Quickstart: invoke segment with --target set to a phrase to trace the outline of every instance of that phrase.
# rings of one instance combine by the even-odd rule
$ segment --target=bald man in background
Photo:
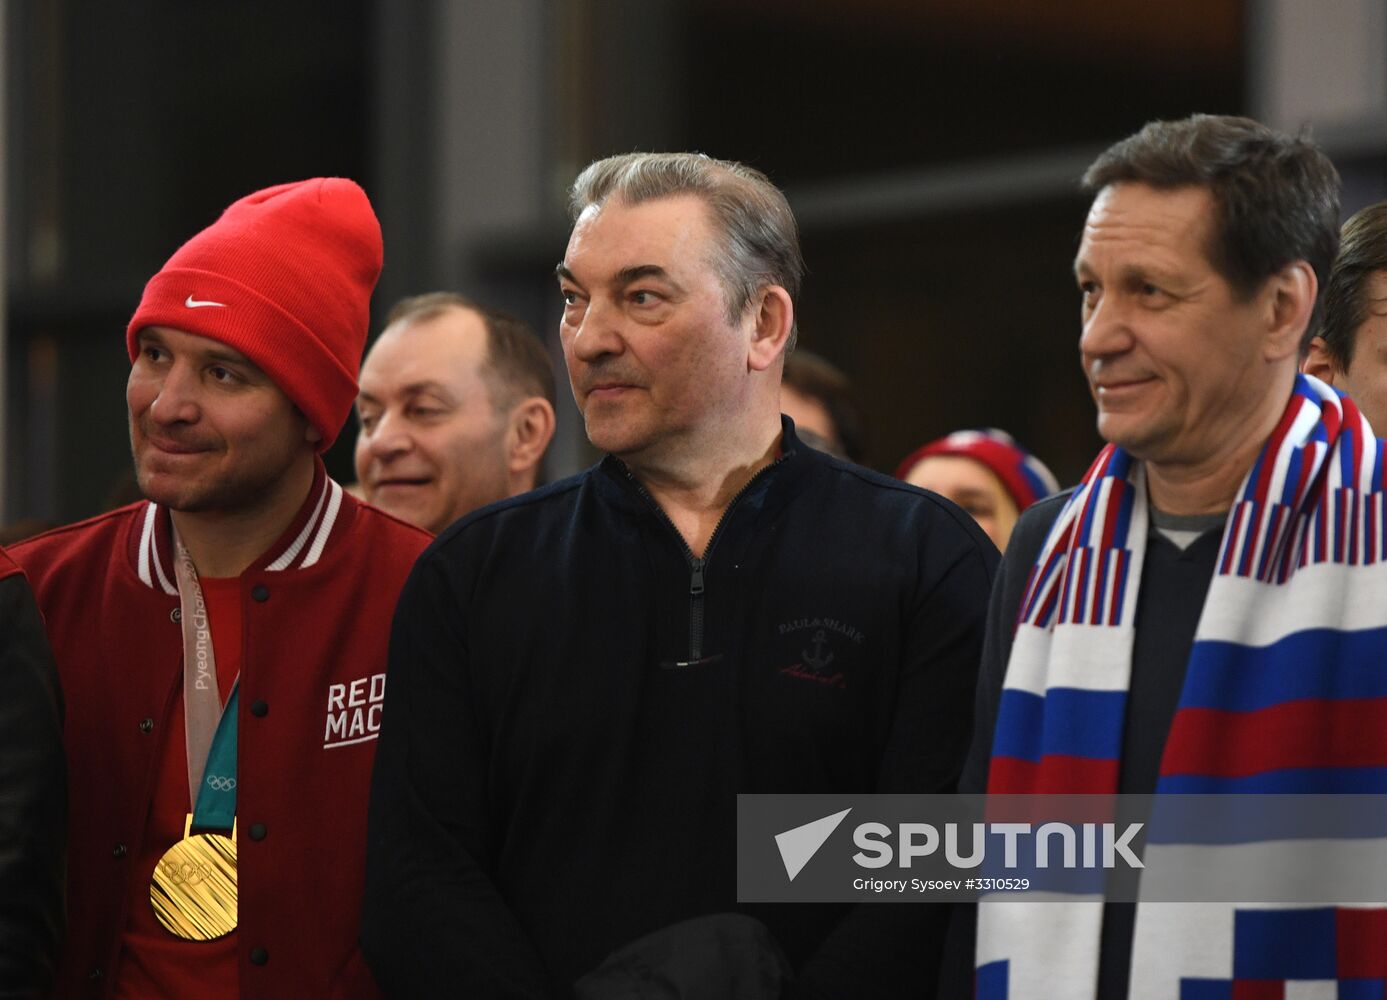
[[[475,508],[533,489],[555,427],[555,382],[550,360],[540,339],[520,320],[449,292],[436,292],[404,299],[391,310],[386,326],[363,362],[357,408],[361,426],[354,457],[357,474],[367,502],[435,534]]]

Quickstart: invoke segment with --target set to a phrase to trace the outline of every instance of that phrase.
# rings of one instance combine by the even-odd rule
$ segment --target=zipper
[[[690,566],[691,570],[690,597],[690,618],[689,661],[694,662],[701,659],[704,627],[703,614],[704,574],[705,560],[692,557]]]
[[[765,476],[788,457],[788,453],[782,453],[747,482],[728,503],[714,529],[702,558],[696,557],[682,535],[666,513],[624,463],[620,463],[627,478],[641,496],[678,539],[690,571],[689,597],[690,601],[688,660],[674,664],[680,667],[692,665],[703,659],[704,628],[705,570],[724,526],[737,503]]]

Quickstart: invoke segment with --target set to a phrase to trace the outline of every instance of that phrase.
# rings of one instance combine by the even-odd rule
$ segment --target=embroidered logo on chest
[[[838,689],[847,688],[847,668],[856,661],[858,650],[866,636],[856,627],[836,619],[814,617],[797,619],[779,624],[778,633],[789,664],[778,668],[778,673],[785,677]]]
[[[379,673],[355,679],[349,683],[329,684],[323,748],[330,748],[355,744],[378,738],[385,690],[386,674]]]

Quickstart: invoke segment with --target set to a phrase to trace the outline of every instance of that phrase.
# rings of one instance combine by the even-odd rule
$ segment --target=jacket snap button
[[[268,704],[263,700],[257,699],[252,704],[250,708],[251,714],[256,717],[261,718],[265,717],[268,713]]]
[[[262,584],[258,584],[252,588],[251,595],[254,600],[262,603],[268,601],[270,595],[267,587]]]
[[[113,857],[118,859],[125,857],[128,853],[127,847],[122,843],[117,843],[113,849]]]
[[[250,960],[253,964],[262,966],[268,963],[268,951],[262,947],[256,947],[251,950],[250,955]]]
[[[170,620],[174,623],[181,623],[181,608],[175,606],[170,613]]]
[[[265,825],[256,823],[250,826],[249,831],[249,835],[252,840],[257,841],[263,840],[267,833]]]
[[[146,717],[139,722],[139,729],[141,733],[148,734],[154,729],[154,721],[152,718]]]

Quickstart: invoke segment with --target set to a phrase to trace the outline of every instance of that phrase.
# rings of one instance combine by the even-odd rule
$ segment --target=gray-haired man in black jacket
[[[689,154],[636,154],[593,163],[573,186],[574,232],[557,272],[565,309],[560,332],[574,394],[592,442],[608,456],[589,472],[475,513],[444,532],[418,563],[398,607],[391,649],[391,684],[373,789],[363,944],[386,992],[402,996],[534,997],[711,996],[918,997],[932,985],[940,912],[920,906],[739,906],[735,899],[737,793],[952,791],[970,733],[969,714],[996,551],[967,515],[944,500],[802,446],[779,408],[780,367],[794,337],[794,305],[802,267],[793,217],[781,193],[751,168]]]

